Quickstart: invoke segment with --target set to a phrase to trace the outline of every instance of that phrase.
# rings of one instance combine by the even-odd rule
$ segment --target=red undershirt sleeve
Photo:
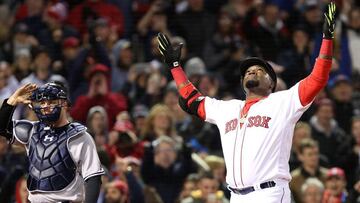
[[[328,79],[332,63],[333,41],[328,39],[323,39],[321,47],[319,56],[316,60],[314,67],[310,75],[308,76],[299,83],[299,96],[301,104],[305,106],[314,100],[315,96],[326,86]]]
[[[174,68],[171,69],[171,72],[177,86],[180,96],[184,98],[188,98],[193,91],[196,90],[195,86],[189,81],[186,75],[181,66]],[[206,116],[205,111],[205,107],[204,105],[205,99],[203,99],[198,107],[197,113],[200,118],[204,120],[205,120]],[[202,96],[200,92],[198,92],[188,100],[187,105],[189,106],[194,100],[200,96]]]

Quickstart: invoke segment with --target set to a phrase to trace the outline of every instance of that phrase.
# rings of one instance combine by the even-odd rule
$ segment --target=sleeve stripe
[[[101,171],[91,174],[83,178],[84,180],[85,181],[90,178],[96,176],[100,175],[104,175],[105,173],[105,172],[102,168]]]

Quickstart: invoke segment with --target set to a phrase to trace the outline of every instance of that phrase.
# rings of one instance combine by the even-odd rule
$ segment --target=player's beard
[[[248,89],[251,89],[255,87],[258,87],[260,84],[258,80],[249,80],[245,83],[245,87]]]

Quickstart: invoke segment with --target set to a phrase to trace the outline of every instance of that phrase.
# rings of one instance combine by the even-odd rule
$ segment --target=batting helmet
[[[247,69],[251,67],[252,66],[257,65],[263,67],[273,81],[274,83],[274,87],[272,88],[272,92],[274,92],[276,87],[277,81],[277,77],[272,67],[269,63],[264,60],[257,57],[251,57],[246,59],[240,63],[241,79],[241,83],[242,83]]]

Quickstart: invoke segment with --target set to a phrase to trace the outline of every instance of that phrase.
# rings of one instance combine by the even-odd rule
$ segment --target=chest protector
[[[44,192],[51,191],[58,191],[63,189],[71,183],[75,179],[77,167],[69,151],[68,140],[73,137],[77,136],[81,136],[86,129],[83,125],[77,123],[73,123],[58,129],[49,129],[43,124],[40,123],[34,126],[34,133],[30,138],[28,151],[30,164],[29,169],[29,176],[27,180],[27,186],[29,191],[40,191]]]

